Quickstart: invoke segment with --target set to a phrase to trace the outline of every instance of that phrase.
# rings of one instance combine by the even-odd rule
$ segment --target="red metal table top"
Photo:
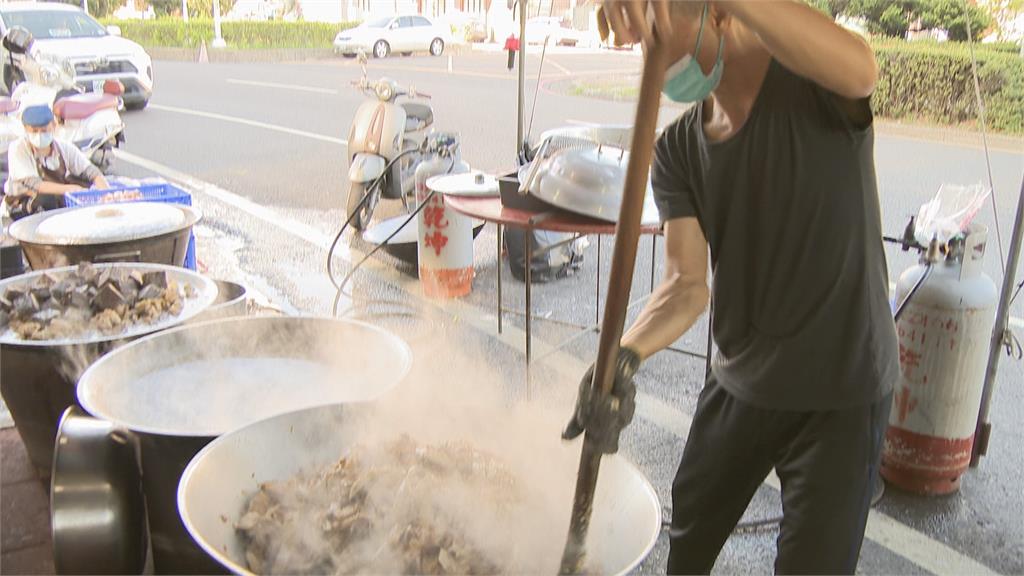
[[[462,197],[448,195],[445,199],[446,206],[470,217],[511,227],[580,234],[614,235],[616,230],[615,224],[558,210],[547,212],[538,212],[515,209],[503,206],[500,198]],[[660,234],[660,225],[648,225],[641,228],[642,234]]]

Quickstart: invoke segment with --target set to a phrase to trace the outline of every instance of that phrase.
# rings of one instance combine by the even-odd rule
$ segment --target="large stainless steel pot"
[[[183,266],[192,228],[201,218],[199,211],[187,206],[141,202],[69,208],[48,211],[21,219],[10,226],[9,234],[20,242],[30,267],[35,270],[78,264],[83,261],[98,263],[111,262],[148,262]],[[154,216],[151,220],[139,221],[135,216]],[[136,227],[129,225],[134,219],[140,224]],[[54,235],[53,227],[60,231]]]
[[[224,567],[236,574],[249,575],[243,547],[234,527],[261,482],[285,480],[303,471],[311,471],[331,465],[353,444],[352,432],[344,424],[365,407],[337,405],[304,410],[275,417],[222,436],[203,449],[192,461],[182,476],[178,492],[178,507],[185,526],[201,547]],[[661,508],[653,487],[635,467],[619,455],[603,459],[588,540],[589,563],[603,573],[624,574],[637,567],[654,546],[661,528]],[[565,515],[570,513],[571,501],[565,502]]]
[[[102,358],[81,376],[77,398],[86,411],[136,433],[141,447],[141,462],[155,568],[158,573],[210,573],[220,570],[194,543],[178,517],[175,496],[180,475],[195,454],[217,436],[259,420],[285,412],[322,404],[373,400],[397,385],[411,367],[411,351],[401,339],[379,328],[357,322],[318,318],[263,317],[220,320],[185,326],[133,342]]]
[[[211,280],[188,270],[157,264],[124,264],[96,265],[99,270],[109,268],[148,271],[165,271],[172,280],[190,284],[198,290],[197,298],[186,300],[182,314],[151,325],[139,324],[119,334],[107,336],[93,334],[72,339],[33,341],[22,340],[6,327],[0,335],[0,391],[11,413],[29,456],[41,479],[47,481],[50,477],[55,435],[64,410],[76,403],[75,387],[79,376],[93,361],[117,346],[135,338],[175,326],[192,318],[212,303],[216,296],[216,287]],[[44,272],[38,271],[0,281],[0,293],[11,287],[31,286]],[[48,270],[50,274],[58,278],[73,271],[75,267]]]
[[[246,315],[248,306],[248,291],[244,285],[233,282],[221,280],[213,280],[218,288],[218,296],[211,306],[191,321],[195,323],[218,319],[242,316]]]

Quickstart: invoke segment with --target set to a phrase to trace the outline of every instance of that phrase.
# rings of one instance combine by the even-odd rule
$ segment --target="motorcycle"
[[[19,119],[21,111],[30,106],[45,104],[52,107],[57,124],[54,135],[57,139],[74,143],[104,174],[109,171],[112,160],[112,149],[124,143],[124,125],[119,112],[123,107],[124,86],[116,80],[105,80],[92,87],[93,92],[86,92],[76,83],[74,67],[67,59],[33,52],[34,39],[27,29],[15,26],[5,34],[2,42],[9,55],[9,63],[23,80],[17,83],[9,97],[0,97],[0,138],[2,162],[6,169],[6,148],[24,133]]]
[[[413,87],[403,87],[393,80],[385,78],[372,82],[367,80],[365,54],[360,54],[363,71],[362,77],[352,82],[355,88],[373,99],[359,106],[353,119],[348,139],[349,177],[350,186],[346,206],[350,225],[360,231],[367,225],[380,198],[401,200],[408,210],[410,197],[414,194],[415,170],[422,157],[422,146],[432,129],[433,111],[429,105],[416,102],[397,102],[398,98],[430,98],[428,94],[418,93]]]

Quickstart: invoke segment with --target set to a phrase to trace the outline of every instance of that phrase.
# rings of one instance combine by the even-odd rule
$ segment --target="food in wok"
[[[502,527],[515,523],[514,516],[523,499],[529,497],[524,484],[496,457],[459,442],[420,446],[407,435],[379,445],[359,444],[330,468],[305,473],[283,481],[264,483],[248,503],[246,511],[235,526],[245,544],[245,555],[249,569],[258,574],[478,574],[523,573],[532,567],[522,563],[524,551],[516,550],[516,539],[499,536]],[[493,530],[479,529],[490,524]]]

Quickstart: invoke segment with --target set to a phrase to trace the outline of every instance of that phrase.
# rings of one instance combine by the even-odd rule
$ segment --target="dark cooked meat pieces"
[[[132,324],[151,324],[165,318],[179,315],[184,308],[184,298],[193,298],[197,295],[190,285],[185,285],[184,290],[163,271],[147,271],[122,267],[97,267],[89,263],[82,263],[72,272],[63,274],[45,273],[40,275],[29,285],[23,284],[6,289],[0,296],[1,330],[9,328],[22,339],[48,340],[74,337],[89,329],[105,334],[116,334]]]

